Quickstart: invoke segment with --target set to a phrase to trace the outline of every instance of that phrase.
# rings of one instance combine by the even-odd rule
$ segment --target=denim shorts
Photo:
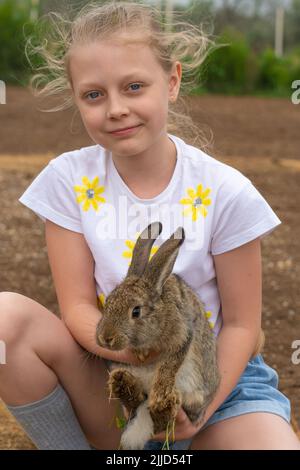
[[[290,423],[291,408],[289,399],[278,390],[278,375],[276,371],[265,363],[261,355],[258,355],[249,361],[247,366],[240,378],[238,383],[228,397],[205,424],[201,429],[202,430],[211,425],[226,419],[249,413],[258,412],[263,412],[272,413],[280,416]],[[192,438],[183,440],[173,442],[169,438],[169,450],[187,450],[192,442]],[[161,450],[165,443],[158,441],[148,441],[143,450]]]

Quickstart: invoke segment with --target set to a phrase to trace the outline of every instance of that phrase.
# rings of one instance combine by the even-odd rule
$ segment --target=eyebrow
[[[79,86],[80,93],[81,92],[85,90],[99,87],[101,87],[99,83],[95,82],[90,82],[92,83],[84,83]],[[136,71],[126,75],[121,78],[121,82],[139,76],[143,77],[143,72],[141,71]]]

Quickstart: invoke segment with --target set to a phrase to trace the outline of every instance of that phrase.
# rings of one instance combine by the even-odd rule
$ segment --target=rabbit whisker
[[[88,361],[89,361],[92,356],[93,356],[92,353],[86,350],[82,352],[81,355],[82,362],[81,365],[82,368],[86,366]]]

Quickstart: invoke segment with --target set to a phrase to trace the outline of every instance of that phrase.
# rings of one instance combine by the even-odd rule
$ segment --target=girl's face
[[[180,88],[181,70],[181,62],[176,62],[171,73],[168,78],[148,46],[137,44],[123,45],[112,41],[91,43],[73,48],[70,55],[70,73],[74,98],[89,136],[96,143],[111,151],[116,155],[132,155],[141,153],[166,136],[169,99],[175,101]],[[111,131],[138,126],[132,133],[114,135]]]

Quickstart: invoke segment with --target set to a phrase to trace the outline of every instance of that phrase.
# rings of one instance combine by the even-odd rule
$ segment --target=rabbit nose
[[[99,335],[98,336],[98,341],[100,345],[100,346],[107,347],[112,347],[114,343],[114,337],[110,336],[111,337],[106,337]]]
[[[106,340],[106,344],[110,347],[112,347],[113,346],[115,341],[114,338],[115,337],[107,337]]]
[[[97,336],[97,344],[98,342],[99,346],[104,347],[107,345],[107,341],[106,341],[105,337],[99,334]]]

